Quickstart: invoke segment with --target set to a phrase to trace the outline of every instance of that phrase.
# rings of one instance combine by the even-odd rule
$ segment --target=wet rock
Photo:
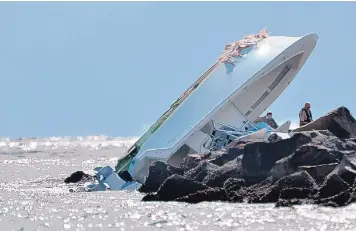
[[[227,179],[232,178],[242,178],[242,174],[241,159],[237,158],[236,159],[231,161],[215,170],[211,174],[207,175],[203,181],[203,183],[210,187],[223,187],[224,184]]]
[[[155,194],[153,193],[149,193],[145,195],[142,199],[142,201],[160,201],[159,197]]]
[[[356,137],[356,123],[355,118],[351,115],[349,110],[345,107],[340,107],[331,112],[306,125],[296,129],[292,132],[308,131],[317,130],[329,130],[339,138],[345,138]]]
[[[273,203],[278,201],[281,188],[275,185],[274,186],[267,188],[267,189],[262,195],[258,197],[254,196],[250,201],[254,203]]]
[[[279,198],[284,200],[301,199],[305,199],[310,198],[316,193],[316,189],[312,188],[297,188],[293,187],[295,188],[286,188],[281,190]]]
[[[227,179],[224,183],[223,187],[226,191],[230,192],[233,191],[237,191],[241,189],[241,188],[245,186],[245,181],[244,179],[236,178],[231,178]]]
[[[346,190],[350,188],[350,185],[348,184],[343,180],[336,174],[332,174],[326,178],[324,183],[323,184],[320,188],[318,196],[321,198],[326,198],[334,196],[340,193],[341,192]]]
[[[354,156],[356,153],[353,154],[346,156],[346,154],[337,166],[329,175],[329,176],[333,175],[337,175],[346,182],[350,185],[353,185],[354,182],[356,177],[356,168],[354,160],[355,157]]]
[[[213,173],[213,171],[219,168],[218,166],[209,162],[205,160],[201,162],[196,166],[196,167],[188,171],[184,174],[184,177],[191,179],[198,182],[202,182],[204,179],[204,178]]]
[[[349,201],[346,203],[348,204],[356,202],[356,179],[353,184],[349,190],[350,190],[350,195],[351,193]]]
[[[245,178],[248,184],[254,184],[259,182],[263,180],[270,175],[270,171],[275,163],[277,161],[290,155],[298,148],[305,144],[311,142],[312,138],[309,133],[295,133],[291,138],[278,141],[272,143],[264,142],[258,142],[250,143],[245,146],[242,161],[242,167]]]
[[[226,201],[227,199],[227,197],[225,191],[221,189],[217,188],[210,188],[208,189],[199,191],[195,193],[182,197],[176,199],[175,201],[185,202],[190,203],[199,203],[205,201]]]
[[[350,201],[351,195],[350,189],[345,191],[342,191],[336,195],[326,198],[322,198],[315,201],[314,203],[317,204],[330,207],[339,207],[348,205]]]
[[[187,195],[196,193],[197,192],[203,190],[210,188],[209,187],[203,184],[184,177],[179,175],[175,174],[167,178],[156,193],[157,197],[162,201],[171,201],[181,197],[187,196]]]
[[[94,181],[95,179],[95,177],[85,173],[82,171],[78,171],[73,173],[63,181],[66,183],[72,183],[85,182]]]
[[[287,176],[282,178],[274,184],[281,188],[293,188],[291,187],[302,188],[315,189],[317,186],[313,178],[305,171],[300,171]]]
[[[305,171],[300,171],[302,172],[297,172],[282,178],[273,184],[269,182],[264,187],[263,185],[258,188],[254,189],[252,194],[249,199],[250,202],[257,203],[266,203],[277,202],[281,191],[286,188],[295,188],[304,189],[315,190],[317,186],[312,177]]]
[[[140,187],[139,191],[142,192],[147,193],[152,192],[156,192],[165,180],[170,176],[174,174],[183,175],[183,170],[167,164],[163,162],[159,161],[152,163],[149,168],[149,173],[144,184]]]
[[[329,173],[333,171],[338,164],[339,163],[333,163],[329,164],[326,164],[310,166],[300,166],[298,169],[298,171],[306,171],[315,179],[316,183],[321,184],[324,180],[324,179]]]

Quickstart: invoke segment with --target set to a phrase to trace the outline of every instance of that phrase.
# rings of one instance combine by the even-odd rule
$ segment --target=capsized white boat
[[[315,46],[318,38],[314,32],[300,37],[268,36],[264,29],[259,34],[247,36],[240,40],[226,46],[224,52],[215,63],[174,102],[168,111],[164,113],[136,143],[127,151],[126,155],[118,160],[115,170],[109,166],[102,168],[96,168],[99,184],[89,186],[92,191],[109,189],[114,190],[135,189],[145,182],[150,164],[159,160],[175,166],[179,165],[186,155],[196,153],[205,153],[213,150],[222,149],[232,141],[238,139],[264,139],[272,133],[282,134],[282,138],[287,138],[290,120],[275,130],[263,123],[255,124],[249,121],[254,121],[278,98],[291,82],[307,60]]]

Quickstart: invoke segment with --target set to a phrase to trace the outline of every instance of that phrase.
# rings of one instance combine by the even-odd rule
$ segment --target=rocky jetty
[[[174,167],[162,162],[156,162],[151,165],[147,179],[140,191],[147,194],[143,197],[143,201],[176,201],[192,203],[197,203],[205,201],[245,202],[250,203],[274,203],[278,206],[288,206],[294,204],[319,204],[327,206],[344,206],[356,201],[356,122],[346,107],[340,107],[315,121],[293,131],[291,137],[287,139],[282,139],[275,134],[269,137],[268,141],[244,142],[233,142],[224,150],[201,155],[189,155],[185,158],[180,167]]]

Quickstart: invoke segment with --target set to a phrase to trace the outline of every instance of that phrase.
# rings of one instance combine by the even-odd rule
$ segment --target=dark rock
[[[341,152],[347,151],[351,151],[356,150],[356,143],[354,142],[350,139],[340,139],[335,136],[330,132],[329,133],[331,134],[327,134],[326,131],[318,131],[319,135],[320,133],[321,135],[313,139],[313,143],[321,145],[327,148],[328,148],[340,151]]]
[[[155,194],[151,193],[147,194],[142,198],[142,201],[160,201],[159,197]]]
[[[152,163],[149,168],[149,172],[148,176],[145,181],[144,185],[141,186],[139,190],[141,192],[147,193],[152,192],[156,192],[164,181],[170,176],[174,174],[183,175],[183,170],[172,166],[160,161],[159,161]]]
[[[242,155],[243,155],[243,149],[234,147],[227,150],[227,153],[222,153],[221,155],[217,155],[214,159],[209,160],[210,163],[220,166],[222,166],[231,161]]]
[[[118,171],[118,176],[122,179],[127,182],[129,182],[133,181],[132,177],[128,171],[120,171],[119,173]]]
[[[240,189],[245,186],[245,180],[243,179],[234,178],[230,178],[226,180],[223,186],[224,189],[229,192],[241,190]]]
[[[248,184],[254,184],[259,182],[263,180],[269,176],[271,169],[275,163],[277,161],[292,154],[296,149],[307,143],[311,142],[312,138],[310,133],[295,133],[291,138],[278,141],[272,143],[264,142],[258,142],[250,143],[245,146],[242,161],[242,167],[245,178]]]
[[[350,189],[350,198],[347,204],[348,204],[356,202],[356,179]]]
[[[329,173],[333,171],[338,164],[339,163],[333,163],[329,164],[326,164],[310,166],[300,166],[298,169],[298,171],[306,171],[315,179],[316,183],[321,184],[324,180],[324,179]]]
[[[181,164],[180,163],[180,168],[184,171],[189,171],[189,170],[194,168],[195,167],[203,160],[205,160],[209,158],[212,154],[213,153],[208,153],[206,154],[189,154],[185,157],[184,158]]]
[[[318,196],[321,198],[326,198],[334,196],[341,192],[346,190],[350,188],[350,185],[348,184],[343,180],[336,174],[332,174],[325,179],[325,181],[321,187],[320,187]]]
[[[334,163],[338,163],[341,159],[343,155],[341,152],[327,148],[321,145],[310,143],[311,144],[306,144],[302,146],[291,155],[276,162],[276,163],[271,170],[271,174],[275,179],[279,179],[279,178],[292,173],[298,171],[298,167],[305,165],[321,165]]]
[[[354,182],[356,177],[356,168],[355,163],[351,160],[354,160],[355,157],[353,156],[356,154],[352,154],[347,156],[345,155],[338,165],[329,175],[337,175],[346,182],[350,185],[353,185]]]
[[[187,196],[187,195],[196,193],[196,192],[210,188],[205,185],[195,181],[191,180],[179,175],[174,174],[168,178],[164,182],[159,189],[156,194],[161,201],[171,201],[181,197]]]
[[[260,199],[262,198],[272,190],[274,182],[271,177],[269,177],[257,184],[252,185],[247,187],[244,187],[239,190],[238,195],[243,198],[249,203],[259,203],[264,202]]]
[[[305,199],[310,198],[316,193],[316,189],[304,188],[286,188],[281,190],[279,198],[282,199],[286,200],[297,199]]]
[[[66,183],[74,183],[83,182],[94,181],[95,177],[85,173],[82,171],[78,171],[73,173],[63,181]]]
[[[298,188],[302,188],[313,189],[317,188],[317,186],[313,178],[305,171],[300,171],[302,172],[297,172],[282,178],[275,183],[275,185],[276,185],[282,189],[283,188],[294,188],[292,187]]]
[[[319,204],[324,206],[335,207],[339,207],[348,205],[350,201],[351,195],[350,189],[345,191],[342,191],[336,195],[326,198],[322,198],[314,201],[315,204]]]
[[[249,199],[250,202],[257,203],[266,203],[277,202],[281,191],[286,188],[295,188],[304,189],[315,190],[317,186],[314,181],[312,177],[305,171],[301,171],[287,176],[282,178],[273,184],[272,186],[270,182],[265,183],[267,184],[259,188],[255,188],[253,193]]]
[[[345,107],[340,107],[310,123],[292,131],[295,132],[306,131],[319,130],[329,130],[339,138],[345,138],[356,137],[356,123],[355,118],[351,115],[349,110]]]
[[[228,153],[228,150],[232,148],[236,148],[243,149],[248,142],[249,144],[249,141],[237,140],[238,141],[233,141],[226,146],[225,149]]]
[[[205,201],[226,201],[227,199],[227,197],[224,190],[217,188],[210,188],[208,189],[199,191],[195,193],[182,197],[176,199],[175,201],[185,202],[190,203],[199,203]]]
[[[231,161],[224,165],[220,167],[207,176],[203,181],[204,184],[211,187],[223,187],[225,181],[230,178],[242,178],[241,161],[241,159],[237,158],[236,159]]]
[[[259,197],[254,197],[251,201],[251,202],[256,203],[273,203],[278,201],[281,188],[275,185],[275,186],[270,187]]]
[[[212,174],[213,171],[219,168],[218,166],[209,162],[205,160],[201,162],[196,166],[196,167],[188,171],[184,174],[184,177],[191,179],[198,182],[202,182],[204,179],[208,174]]]
[[[283,139],[279,136],[277,135],[279,134],[274,133],[272,134],[268,137],[267,141],[270,143],[276,142],[281,140]]]
[[[291,163],[295,166],[300,166],[309,164],[310,165],[317,165],[328,164],[338,162],[342,159],[343,155],[343,153],[339,151],[327,148],[321,145],[313,144],[306,144],[299,148],[291,157]]]

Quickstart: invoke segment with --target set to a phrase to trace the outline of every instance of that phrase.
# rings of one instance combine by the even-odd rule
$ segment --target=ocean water
[[[282,230],[356,230],[356,204],[343,208],[327,208],[315,206],[297,206],[290,208],[275,208],[273,204],[234,204],[214,202],[207,202],[193,205],[184,203],[168,202],[141,202],[142,194],[135,192],[70,192],[71,187],[76,189],[76,185],[67,185],[62,181],[73,172],[80,170],[90,173],[95,167],[108,165],[115,166],[118,157],[137,139],[133,137],[124,138],[120,137],[90,136],[92,137],[53,137],[45,139],[0,139],[0,231],[15,230],[150,230],[202,230],[206,231],[215,230]]]

